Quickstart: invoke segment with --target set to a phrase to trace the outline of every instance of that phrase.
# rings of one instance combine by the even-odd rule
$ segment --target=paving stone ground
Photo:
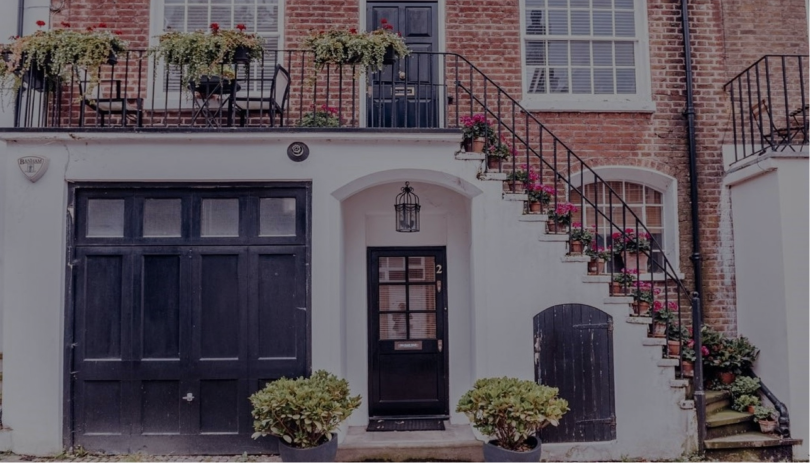
[[[276,455],[244,455],[222,456],[188,455],[152,455],[138,454],[116,455],[83,453],[71,454],[62,454],[51,457],[39,457],[15,454],[8,453],[0,453],[0,461],[52,462],[238,462],[242,463],[253,462],[278,462],[282,460]]]

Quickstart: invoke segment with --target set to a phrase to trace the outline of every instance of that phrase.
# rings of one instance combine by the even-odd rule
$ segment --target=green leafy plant
[[[732,383],[730,391],[731,391],[732,395],[736,397],[746,395],[753,395],[761,388],[760,378],[754,378],[740,375],[736,377],[734,382]]]
[[[338,109],[324,104],[318,107],[313,106],[311,111],[308,112],[303,115],[299,124],[300,127],[340,127],[340,121]]]
[[[462,116],[460,120],[462,127],[463,140],[470,140],[478,138],[483,138],[487,140],[489,145],[494,146],[497,140],[494,129],[491,122],[486,117],[483,113],[478,113],[471,116]]]
[[[614,274],[612,281],[619,284],[624,287],[630,287],[636,280],[638,271],[636,269],[630,270],[622,269],[621,271]]]
[[[233,78],[233,69],[229,64],[233,63],[237,49],[241,48],[245,50],[249,60],[261,60],[263,55],[263,39],[254,33],[246,33],[244,25],[238,24],[235,30],[220,30],[218,23],[212,23],[207,31],[200,30],[189,32],[170,31],[158,36],[159,44],[149,49],[149,54],[163,61],[166,65],[179,67],[182,74],[181,85],[185,90],[190,82],[199,82],[202,76],[217,76],[227,79]]]
[[[376,71],[382,70],[384,58],[387,49],[391,47],[398,56],[405,57],[411,53],[401,35],[392,32],[393,27],[386,19],[382,19],[380,28],[370,32],[359,32],[355,28],[347,29],[312,30],[303,42],[303,48],[314,53],[315,69],[320,69],[327,64],[357,64],[361,70],[367,68]]]
[[[566,202],[558,204],[555,208],[548,211],[547,213],[549,221],[554,221],[558,223],[558,224],[567,225],[571,223],[572,214],[573,214],[579,211],[578,207],[571,203]]]
[[[653,287],[651,283],[642,281],[638,281],[633,285],[633,289],[631,295],[636,302],[645,302],[649,304],[653,304],[656,295],[660,294],[660,289]]]
[[[756,406],[761,404],[759,397],[752,395],[742,395],[734,398],[734,404],[731,406],[734,410],[742,412],[746,410],[750,406]]]
[[[613,244],[614,250],[617,252],[629,252],[633,253],[648,252],[651,250],[650,237],[649,233],[643,232],[637,233],[635,229],[629,228],[622,232],[616,232],[612,234]]]
[[[300,377],[296,379],[281,378],[268,384],[265,388],[252,395],[250,399],[253,406],[254,430],[253,439],[267,435],[277,436],[293,448],[312,448],[331,439],[331,434],[361,403],[361,396],[351,396],[348,382],[322,370],[318,370],[308,378]]]
[[[763,421],[770,421],[774,420],[779,416],[774,408],[770,406],[756,405],[754,408],[754,419],[756,422]]]
[[[547,206],[550,202],[552,198],[556,193],[556,191],[553,187],[540,184],[539,182],[529,183],[527,192],[529,201],[540,203]]]
[[[611,246],[606,247],[590,247],[584,252],[590,257],[604,261],[612,261],[614,254]]]
[[[571,235],[571,241],[581,241],[583,245],[588,246],[593,240],[595,235],[595,231],[594,227],[588,228],[583,227],[581,223],[577,222],[572,224]]]
[[[731,338],[726,341],[727,348],[730,352],[733,363],[732,367],[735,373],[739,374],[746,370],[750,369],[759,354],[759,349],[749,342],[747,338],[743,336],[736,338]]]
[[[505,377],[498,378],[484,378],[476,381],[473,388],[465,393],[459,401],[456,411],[467,415],[474,427],[484,434],[492,437],[497,441],[497,445],[508,450],[517,450],[525,443],[526,439],[548,425],[558,426],[559,421],[568,410],[568,402],[558,396],[558,389],[538,384],[532,381]]]

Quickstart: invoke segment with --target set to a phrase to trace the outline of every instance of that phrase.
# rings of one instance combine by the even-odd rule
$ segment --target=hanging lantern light
[[[401,193],[397,195],[395,205],[396,232],[420,232],[420,221],[419,216],[420,208],[419,199],[417,195],[413,193],[414,189],[409,186],[409,182],[405,182],[405,186],[401,188]]]

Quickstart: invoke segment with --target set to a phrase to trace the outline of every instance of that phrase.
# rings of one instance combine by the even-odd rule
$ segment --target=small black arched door
[[[612,336],[613,326],[612,317],[600,310],[590,306],[578,304],[563,304],[546,309],[534,317],[535,378],[537,382],[559,388],[559,395],[568,401],[570,410],[562,419],[558,427],[548,426],[540,433],[543,443],[608,441],[616,439]]]

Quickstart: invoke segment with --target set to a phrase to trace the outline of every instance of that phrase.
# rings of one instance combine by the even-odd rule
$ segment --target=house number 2
[[[436,274],[442,274],[442,265],[438,264],[436,266]]]

